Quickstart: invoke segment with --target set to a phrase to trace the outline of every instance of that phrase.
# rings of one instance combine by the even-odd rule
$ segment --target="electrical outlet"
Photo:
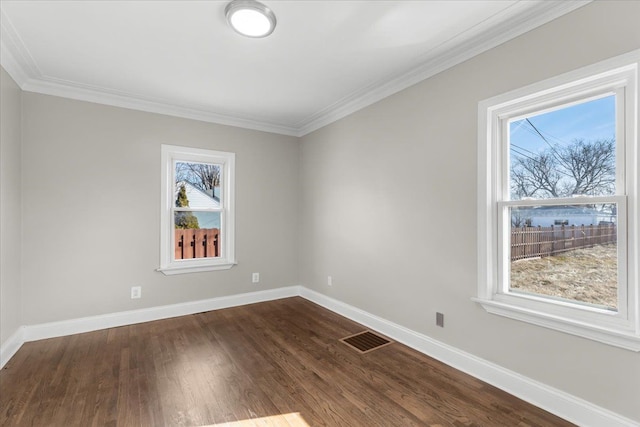
[[[259,283],[260,280],[259,273],[253,273],[252,276],[252,283]]]
[[[442,327],[444,327],[444,314],[442,313],[437,312],[436,315],[436,325]]]
[[[327,279],[327,285],[331,287],[333,285],[332,276],[328,276]]]
[[[133,286],[135,287],[131,287],[131,299],[137,299],[141,298],[141,286]]]

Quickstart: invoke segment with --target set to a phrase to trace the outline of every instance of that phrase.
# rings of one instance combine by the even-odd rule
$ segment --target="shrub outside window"
[[[232,153],[168,145],[162,145],[161,248],[161,261],[159,270],[166,274],[174,274],[225,269],[231,268],[235,264],[234,249],[234,171],[235,155]]]
[[[474,299],[490,312],[634,350],[640,352],[640,333],[638,287],[639,204],[638,95],[637,78],[640,50],[483,101],[479,104],[478,297]]]

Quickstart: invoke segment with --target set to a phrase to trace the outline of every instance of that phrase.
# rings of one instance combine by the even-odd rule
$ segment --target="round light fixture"
[[[225,9],[225,16],[230,25],[235,31],[244,36],[256,38],[265,37],[272,33],[276,25],[276,19],[275,15],[270,9],[260,2],[253,0],[234,0],[227,5]]]

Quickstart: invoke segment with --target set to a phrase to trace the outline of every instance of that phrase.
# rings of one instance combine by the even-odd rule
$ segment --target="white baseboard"
[[[0,369],[2,369],[7,362],[11,359],[20,348],[24,342],[24,326],[20,326],[0,347]]]
[[[299,286],[287,287],[189,302],[107,314],[34,325],[23,326],[6,341],[0,348],[0,370],[25,342],[57,337],[140,323],[232,307],[290,297],[300,295]]]
[[[362,324],[416,350],[507,392],[519,398],[580,426],[605,427],[639,427],[639,423],[562,391],[519,374],[404,327],[307,288],[300,287],[300,296],[345,317]]]
[[[57,322],[26,326],[24,336],[25,342],[86,332],[157,320],[232,307],[296,296],[300,293],[297,286],[287,287],[202,300],[149,308],[88,317]]]
[[[519,398],[578,425],[592,427],[639,427],[639,423],[569,394],[511,371],[424,335],[302,286],[288,287],[190,302],[115,313],[36,325],[22,326],[0,347],[0,367],[1,369],[25,342],[74,334],[168,318],[296,296],[300,296],[345,317],[362,324],[414,349],[503,390]]]

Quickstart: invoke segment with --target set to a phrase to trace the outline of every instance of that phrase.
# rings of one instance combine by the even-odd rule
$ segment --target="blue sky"
[[[615,137],[615,95],[609,96],[543,114],[527,117],[532,125],[523,119],[510,123],[510,143],[514,154],[531,152],[536,153],[549,147],[547,143],[553,144],[567,145],[575,139],[582,138],[586,140],[607,139]],[[539,135],[533,126],[539,131],[548,143]]]

